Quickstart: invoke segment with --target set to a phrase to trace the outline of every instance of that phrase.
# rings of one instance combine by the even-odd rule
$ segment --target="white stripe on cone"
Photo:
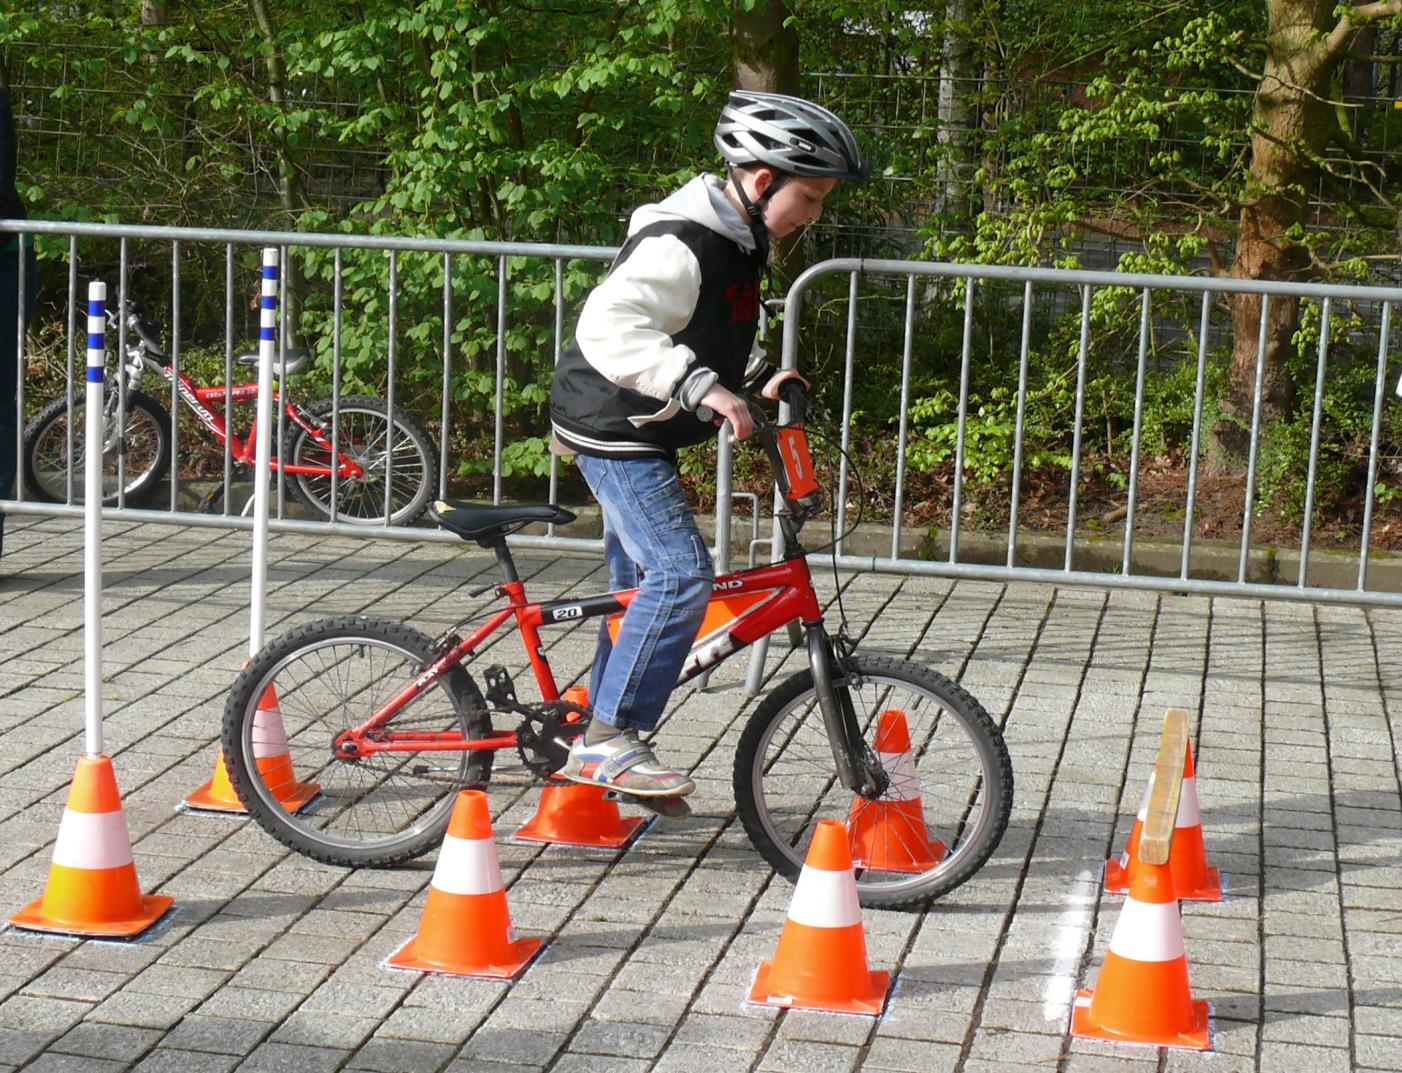
[[[288,754],[288,745],[284,725],[279,711],[275,709],[269,710],[260,708],[256,711],[251,736],[254,758],[259,759]]]
[[[504,889],[499,864],[493,841],[485,839],[463,839],[450,835],[445,835],[431,883],[434,888],[449,894],[466,895],[480,895],[491,894]]]
[[[53,854],[53,863],[60,866],[92,870],[116,868],[132,863],[133,855],[126,825],[122,812],[87,813],[65,809],[61,822]]]
[[[847,927],[861,923],[861,915],[854,875],[850,870],[836,871],[814,868],[805,864],[796,885],[787,917],[797,923],[814,927],[830,928]]]
[[[1124,958],[1141,962],[1166,962],[1185,957],[1178,906],[1177,902],[1161,903],[1144,903],[1130,899],[1125,902],[1111,938],[1110,951]]]
[[[1200,825],[1201,821],[1200,810],[1195,787],[1195,777],[1183,778],[1177,815],[1175,824],[1176,828],[1188,828]]]
[[[919,799],[919,779],[911,752],[905,751],[900,753],[877,752],[878,757],[890,780],[888,788],[883,800],[892,801],[911,801]]]

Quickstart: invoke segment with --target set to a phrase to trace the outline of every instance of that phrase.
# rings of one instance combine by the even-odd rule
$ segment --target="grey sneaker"
[[[559,775],[570,780],[640,797],[681,797],[695,790],[695,783],[685,775],[660,765],[649,745],[638,740],[635,731],[630,730],[592,745],[587,745],[582,738],[576,741]]]

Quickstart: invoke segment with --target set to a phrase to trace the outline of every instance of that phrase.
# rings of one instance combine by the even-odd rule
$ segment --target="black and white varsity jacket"
[[[725,197],[720,179],[702,175],[658,204],[641,207],[632,215],[628,239],[605,279],[588,295],[572,343],[565,349],[555,373],[549,406],[555,438],[573,453],[610,457],[674,456],[677,450],[715,435],[715,425],[699,420],[694,412],[701,399],[717,382],[735,392],[764,382],[773,372],[755,343],[760,311],[760,280],[765,267],[746,220]]]

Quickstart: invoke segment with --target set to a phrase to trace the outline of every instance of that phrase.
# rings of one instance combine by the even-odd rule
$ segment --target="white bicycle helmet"
[[[714,143],[731,167],[758,164],[769,166],[782,174],[806,177],[867,180],[871,171],[850,128],[831,111],[803,99],[781,94],[750,91],[733,91],[723,109],[714,134]]]

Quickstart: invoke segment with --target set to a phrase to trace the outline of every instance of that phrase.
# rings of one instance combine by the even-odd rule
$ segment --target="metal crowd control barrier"
[[[387,259],[387,345],[384,357],[390,423],[395,415],[396,372],[403,343],[400,320],[399,259],[409,253],[441,257],[443,285],[441,296],[442,336],[435,358],[442,363],[442,400],[438,423],[439,495],[446,494],[451,422],[451,383],[455,366],[453,269],[464,258],[491,262],[496,286],[493,412],[493,501],[501,501],[506,419],[504,393],[512,312],[507,295],[512,263],[521,258],[553,265],[553,360],[559,361],[565,329],[564,267],[571,261],[598,262],[602,270],[618,250],[606,247],[228,230],[0,220],[0,232],[67,239],[68,299],[67,381],[71,398],[75,382],[75,342],[80,245],[103,242],[115,245],[118,308],[124,308],[130,289],[129,247],[135,242],[169,244],[171,364],[178,376],[181,356],[182,263],[191,247],[204,243],[224,247],[224,383],[234,383],[235,293],[251,294],[258,285],[258,269],[235,270],[236,250],[255,256],[265,247],[277,247],[282,265],[301,250],[332,250],[331,285],[332,416],[333,441],[338,422],[343,370],[342,323],[350,315],[342,289],[343,257],[351,252],[380,253]],[[454,540],[434,529],[308,521],[287,517],[283,471],[276,474],[274,531],[334,532],[404,540]],[[253,523],[229,509],[234,464],[227,439],[223,455],[223,510],[218,514],[179,509],[180,468],[172,464],[167,513],[192,526],[250,528]],[[80,516],[72,476],[71,409],[66,503],[38,502],[27,496],[23,480],[17,480],[15,500],[1,500],[7,512]],[[125,416],[127,324],[122,316],[116,333],[118,414]],[[151,510],[133,511],[125,501],[125,487],[119,472],[115,506],[105,509],[105,516],[136,521],[153,521]],[[546,536],[518,538],[522,543],[561,548],[598,547],[599,541],[557,536],[552,526]],[[169,396],[171,453],[179,459],[181,385],[173,378]],[[20,378],[16,454],[22,461],[26,387]],[[287,334],[285,317],[277,342],[279,364],[287,354]],[[550,463],[550,496],[555,497],[560,463],[552,456]],[[283,443],[286,415],[279,410],[275,442]],[[279,303],[285,306],[288,272],[279,280]],[[224,422],[231,426],[232,396],[225,396]],[[23,368],[25,339],[20,336],[20,363]]]
[[[847,446],[859,356],[873,347],[874,326],[858,326],[866,303],[861,287],[905,282],[901,337],[900,417],[896,433],[894,505],[886,554],[856,554],[839,544],[838,563],[845,568],[979,578],[1347,603],[1402,605],[1402,593],[1381,591],[1369,585],[1369,550],[1373,539],[1374,487],[1378,480],[1392,305],[1402,300],[1402,289],[1190,277],[846,259],[816,264],[794,282],[785,300],[782,364],[795,367],[800,349],[819,340],[806,305],[820,279],[847,277],[847,322],[842,364],[842,439]],[[1304,488],[1303,531],[1298,550],[1298,574],[1292,584],[1267,584],[1248,577],[1262,429],[1265,332],[1259,342],[1246,488],[1234,577],[1194,576],[1196,471],[1202,447],[1204,388],[1212,312],[1234,294],[1260,294],[1264,302],[1305,299],[1317,304],[1321,324],[1307,467],[1296,478]],[[69,368],[72,381],[80,243],[114,243],[118,265],[118,302],[127,298],[129,242],[170,244],[172,363],[179,365],[182,252],[201,242],[225,247],[225,370],[232,381],[235,250],[279,246],[284,264],[290,250],[331,249],[333,397],[341,397],[342,255],[384,256],[389,266],[388,293],[379,295],[388,316],[386,374],[391,408],[401,344],[398,259],[409,253],[443,258],[441,366],[443,394],[438,430],[445,473],[452,425],[450,391],[454,367],[453,264],[464,258],[486,259],[495,266],[495,366],[492,416],[494,500],[502,497],[508,331],[519,324],[507,292],[514,258],[545,260],[553,265],[553,352],[557,361],[567,328],[564,269],[573,260],[604,264],[616,251],[598,247],[0,220],[0,233],[23,233],[67,239],[70,317]],[[1102,572],[1078,565],[1077,535],[1087,357],[1093,342],[1092,301],[1109,287],[1138,295],[1135,405],[1118,571]],[[1199,302],[1194,410],[1179,569],[1164,576],[1137,566],[1135,548],[1145,391],[1155,311],[1167,300]],[[1352,585],[1321,585],[1311,577],[1311,522],[1320,482],[1319,459],[1325,383],[1329,368],[1330,316],[1349,308],[1351,337],[1377,349],[1366,501]],[[963,304],[955,458],[947,554],[937,560],[918,558],[905,546],[910,439],[908,412],[913,393],[917,303],[918,288],[944,288],[939,301]],[[1074,414],[1068,416],[1071,451],[1069,495],[1060,569],[1027,565],[1018,541],[1027,542],[1022,509],[1032,310],[1048,294],[1080,316]],[[1008,326],[1021,322],[1008,527],[1001,563],[973,562],[960,552],[971,536],[963,528],[967,427],[978,400],[971,397],[975,295],[995,295]],[[333,530],[394,539],[440,539],[433,529],[335,524]],[[184,524],[246,527],[251,523],[230,513],[226,494],[224,514],[178,513]],[[78,515],[70,482],[68,505],[7,500],[6,510]],[[285,517],[280,473],[274,529],[327,531],[327,524]],[[840,530],[846,525],[851,477],[844,462],[839,466],[836,502]],[[521,541],[559,549],[598,546],[596,541],[550,534]],[[722,443],[717,484],[721,504],[731,502],[730,451]],[[719,510],[716,525],[717,555],[728,553],[731,528],[728,510]],[[120,496],[115,516],[150,521],[151,512],[127,512]],[[173,471],[170,505],[176,507],[180,474]],[[549,495],[556,496],[558,470],[552,457]],[[232,468],[225,448],[224,484],[227,492]],[[1012,344],[993,360],[1012,362]],[[172,447],[179,450],[178,428],[172,419]],[[171,384],[172,414],[179,394]]]

